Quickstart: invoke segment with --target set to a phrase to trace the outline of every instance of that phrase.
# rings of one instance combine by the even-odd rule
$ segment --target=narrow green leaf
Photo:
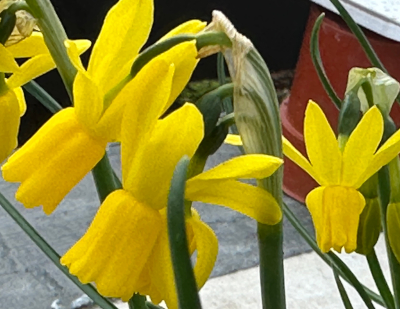
[[[60,257],[57,253],[40,235],[29,223],[14,207],[0,192],[0,203],[3,208],[12,218],[40,249],[54,264],[58,268],[74,283],[95,302],[99,306],[104,309],[117,309],[111,302],[99,294],[93,286],[89,284],[82,284],[75,276],[71,275],[66,267],[60,264]]]
[[[190,162],[189,157],[185,156],[177,163],[171,183],[170,192],[168,198],[168,204],[167,211],[169,240],[174,274],[180,309],[201,309],[200,301],[197,290],[197,286],[191,263],[186,233],[185,219],[184,198],[188,167]]]
[[[328,95],[339,110],[341,107],[341,100],[340,100],[327,77],[323,66],[319,48],[319,33],[322,22],[325,15],[323,12],[316,20],[311,33],[310,44],[310,51],[312,60],[317,73],[320,80],[324,88]]]
[[[334,277],[342,300],[345,308],[348,309],[353,309],[353,307],[348,296],[346,291],[337,273],[333,267],[333,269]]]
[[[36,82],[32,80],[23,86],[23,88],[27,91],[34,97],[45,107],[53,114],[63,109],[63,107],[52,97]]]
[[[395,307],[394,299],[387,282],[382,271],[380,264],[375,252],[375,249],[371,249],[373,250],[368,254],[366,256],[370,270],[376,285],[386,305],[386,308],[390,309],[394,309]]]
[[[339,0],[329,0],[335,7],[338,11],[341,16],[360,43],[370,61],[371,61],[372,65],[379,68],[387,73],[387,71],[369,42],[366,36],[358,25],[347,11],[340,2]]]

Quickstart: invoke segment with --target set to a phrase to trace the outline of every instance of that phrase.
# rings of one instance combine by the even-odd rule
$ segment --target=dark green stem
[[[115,174],[112,168],[107,154],[105,154],[101,160],[97,164],[93,169],[92,172],[94,179],[98,195],[101,202],[103,202],[108,195],[112,192],[116,190],[121,188],[122,186],[118,178]]]
[[[138,294],[135,293],[131,299],[128,302],[129,309],[149,309],[146,304],[146,296],[145,296]]]
[[[62,110],[62,106],[43,89],[39,84],[32,80],[23,86],[23,88],[27,91],[33,96],[45,107],[52,113],[54,114],[59,111]]]
[[[200,301],[197,290],[197,285],[191,263],[189,250],[187,241],[185,217],[184,197],[188,168],[190,161],[188,157],[184,156],[178,163],[175,169],[171,183],[168,199],[167,215],[168,227],[168,234],[173,268],[177,293],[179,302],[179,308],[186,309],[201,309]]]
[[[260,278],[262,285],[261,287],[262,291],[263,309],[276,308],[286,308],[284,288],[283,248],[283,241],[282,222],[272,226],[258,223],[257,227],[260,258]]]
[[[117,309],[114,305],[105,298],[100,295],[92,285],[88,284],[82,284],[75,276],[71,275],[66,267],[60,264],[60,257],[57,253],[39,234],[29,223],[14,207],[0,192],[0,203],[3,208],[21,228],[31,239],[48,258],[53,262],[55,266],[59,269],[74,283],[95,302],[99,306],[104,309]]]
[[[390,178],[388,166],[384,166],[378,173],[379,185],[379,197],[381,201],[381,211],[382,225],[384,234],[390,270],[392,281],[393,290],[395,306],[396,309],[400,309],[400,265],[395,256],[391,248],[388,237],[386,216],[387,208],[389,203],[390,195]]]
[[[68,56],[66,48],[63,41],[67,40],[67,35],[58,17],[50,0],[26,0],[34,16],[38,21],[38,25],[43,33],[46,44],[57,66],[57,68],[64,83],[71,100],[73,102],[72,89],[73,81],[75,77],[77,70],[72,64]]]
[[[344,305],[345,309],[353,309],[353,307],[351,303],[347,293],[341,281],[339,276],[334,268],[332,268],[333,270],[335,281],[337,285],[342,301]]]
[[[319,45],[319,33],[322,22],[325,15],[323,12],[316,20],[312,30],[310,41],[310,51],[312,60],[317,73],[320,80],[324,88],[328,95],[339,110],[341,107],[341,101],[337,95],[330,82],[326,75],[321,58],[320,54]]]
[[[393,296],[388,285],[383,273],[376,255],[375,249],[371,249],[373,250],[368,254],[366,256],[370,270],[376,285],[386,305],[386,308],[391,309],[395,309],[395,305]]]
[[[360,283],[348,267],[332,252],[325,254],[321,252],[315,240],[308,232],[297,218],[286,204],[283,204],[283,210],[285,215],[290,222],[297,231],[309,245],[319,256],[327,265],[331,267],[333,266],[341,277],[351,284],[357,289],[360,285],[364,291],[361,294],[365,292],[372,300],[381,305],[384,306],[385,304],[381,296],[364,286]],[[359,283],[354,286],[353,281]],[[351,276],[353,280],[349,280]],[[357,290],[359,294],[361,293]]]

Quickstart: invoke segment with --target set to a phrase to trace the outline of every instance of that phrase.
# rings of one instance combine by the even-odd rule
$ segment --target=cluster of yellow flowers
[[[170,308],[178,308],[170,255],[165,211],[170,183],[175,166],[184,155],[192,157],[204,136],[204,125],[202,115],[193,104],[188,103],[164,118],[160,118],[173,102],[189,80],[198,61],[195,41],[181,43],[155,58],[143,67],[137,75],[126,82],[110,102],[107,96],[127,76],[150,32],[153,19],[153,0],[120,0],[108,13],[92,52],[87,70],[82,65],[79,55],[89,47],[89,41],[67,41],[65,44],[71,61],[78,71],[73,84],[73,97],[74,105],[57,113],[20,149],[13,154],[2,167],[4,180],[21,183],[15,198],[29,208],[41,206],[46,214],[51,214],[65,196],[104,156],[107,143],[117,141],[121,143],[122,189],[113,192],[105,199],[85,235],[62,257],[61,262],[84,283],[95,282],[99,292],[106,296],[129,300],[135,292],[150,296],[153,302],[158,303],[164,300]],[[269,176],[284,162],[279,158],[255,154],[238,157],[187,180],[185,199],[222,205],[243,213],[262,223],[276,225],[282,218],[280,207],[272,196],[262,189],[236,180],[246,178],[264,178]],[[1,115],[2,162],[16,146],[19,118],[25,110],[25,104],[20,86],[51,69],[55,66],[40,33],[35,33],[28,38],[10,47],[0,46],[0,71],[12,74],[0,90]],[[217,241],[213,232],[193,209],[186,219],[191,253],[197,250],[197,259],[194,271],[199,289],[211,273],[218,252]],[[205,27],[204,21],[192,20],[177,27],[160,40],[183,33],[197,33]],[[20,68],[13,58],[30,57]]]
[[[151,60],[134,76],[130,76],[130,71],[150,33],[153,21],[153,0],[120,0],[107,14],[99,36],[94,45],[87,70],[82,63],[79,55],[91,47],[88,40],[65,41],[65,45],[71,62],[77,70],[73,85],[73,106],[56,113],[21,149],[12,154],[1,168],[6,181],[21,183],[15,198],[29,208],[42,206],[45,213],[50,215],[66,195],[105,156],[107,143],[121,142],[122,187],[107,196],[86,233],[62,258],[61,262],[84,283],[95,282],[98,291],[106,297],[119,297],[126,302],[136,293],[150,296],[154,303],[165,301],[170,309],[178,308],[167,230],[166,208],[170,184],[175,166],[183,156],[193,157],[204,137],[204,125],[203,116],[194,104],[187,103],[167,116],[162,117],[188,82],[198,62],[198,53],[195,40],[178,44]],[[400,130],[379,147],[384,129],[384,120],[377,106],[368,109],[342,148],[320,107],[310,100],[305,113],[304,134],[308,160],[283,137],[283,153],[312,176],[321,185],[308,194],[306,202],[314,223],[318,245],[323,253],[331,250],[351,252],[357,249],[357,231],[361,214],[366,204],[365,198],[359,191],[361,186],[382,167],[395,158],[400,153]],[[262,179],[270,176],[283,164],[283,159],[261,154],[252,154],[237,157],[187,180],[185,195],[186,201],[198,201],[225,206],[242,213],[264,224],[274,225],[282,221],[281,207],[269,192],[237,180],[251,178]],[[54,68],[55,64],[40,32],[36,32],[14,44],[0,44],[0,162],[4,161],[16,147],[19,122],[26,109],[22,85]],[[215,234],[201,219],[196,210],[192,209],[185,217],[190,253],[198,252],[194,270],[198,288],[202,287],[211,273],[218,251],[218,244]],[[204,29],[205,23],[198,20],[191,20],[177,27],[164,36],[160,41],[182,34],[196,34]],[[240,137],[229,135],[227,142],[240,145]],[[16,58],[29,58],[21,65],[17,65]]]

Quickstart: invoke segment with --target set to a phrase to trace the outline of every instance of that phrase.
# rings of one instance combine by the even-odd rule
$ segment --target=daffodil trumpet
[[[284,154],[304,170],[319,183],[320,187],[313,190],[306,196],[306,204],[311,213],[316,230],[317,242],[322,252],[327,252],[332,248],[339,252],[344,247],[347,253],[354,251],[357,247],[357,231],[360,215],[365,206],[365,200],[362,194],[358,190],[364,182],[377,172],[383,166],[389,163],[400,151],[400,130],[392,135],[382,146],[378,148],[383,135],[384,125],[381,113],[376,106],[369,109],[351,134],[343,149],[341,151],[334,133],[320,107],[311,100],[307,106],[304,127],[304,133],[308,160],[284,138]]]

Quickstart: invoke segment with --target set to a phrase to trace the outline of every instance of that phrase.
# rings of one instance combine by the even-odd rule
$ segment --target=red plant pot
[[[303,129],[304,113],[309,99],[313,100],[319,104],[324,111],[332,127],[337,130],[338,111],[326,93],[315,70],[311,59],[309,46],[312,28],[316,19],[325,10],[314,4],[311,7],[308,21],[302,45],[290,96],[281,105],[280,109],[284,136],[304,155],[306,154],[303,135]],[[321,56],[327,76],[339,97],[343,98],[347,82],[348,72],[352,67],[362,67],[366,68],[372,66],[356,38],[350,31],[340,17],[330,12],[326,12],[326,16],[321,26],[319,42]],[[318,185],[313,179],[290,160],[285,159],[283,188],[285,193],[299,201],[304,202],[306,195]],[[370,42],[391,76],[400,81],[400,43],[380,36],[368,30],[364,30]],[[399,104],[394,104],[391,114],[397,126],[400,126],[400,108]]]

